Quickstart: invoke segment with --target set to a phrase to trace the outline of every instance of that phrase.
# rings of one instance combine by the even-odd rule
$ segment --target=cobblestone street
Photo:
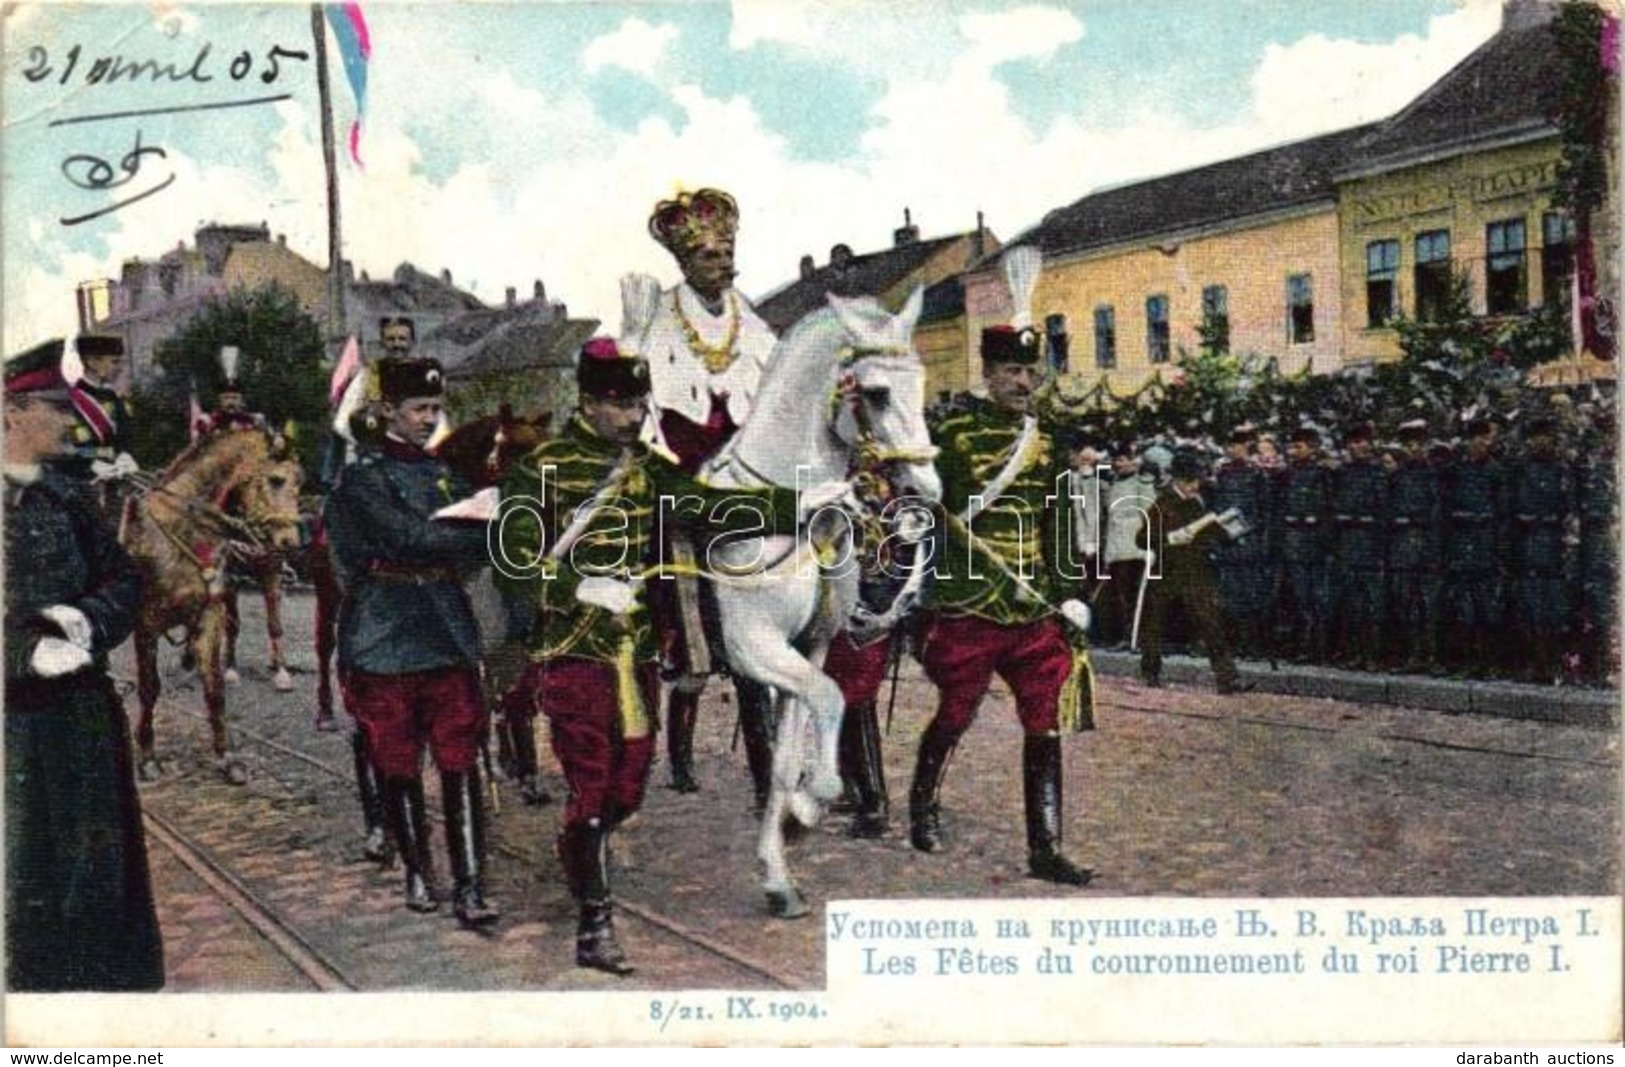
[[[792,845],[792,866],[815,907],[814,918],[790,923],[768,918],[755,880],[755,832],[743,755],[729,750],[734,712],[724,684],[708,689],[696,745],[703,792],[688,796],[665,790],[666,768],[657,762],[645,810],[615,838],[623,939],[640,970],[623,982],[572,966],[573,909],[551,850],[557,807],[525,808],[507,782],[499,783],[490,895],[505,913],[489,938],[461,930],[448,912],[420,917],[399,906],[399,874],[364,861],[345,734],[313,731],[314,665],[305,642],[290,641],[297,688],[277,694],[264,671],[259,607],[245,600],[244,678],[229,694],[230,716],[254,773],[247,787],[226,786],[212,773],[198,690],[166,651],[166,694],[157,729],[169,776],[142,789],[148,815],[193,843],[232,883],[279,915],[292,938],[357,989],[518,990],[822,986],[823,905],[836,899],[1052,896],[1061,890],[1025,877],[1019,729],[1005,693],[996,687],[955,757],[943,794],[947,852],[923,856],[907,844],[906,798],[915,741],[933,708],[930,686],[906,663],[886,743],[893,826],[883,841],[851,841],[837,815]],[[1219,698],[1206,685],[1146,689],[1126,679],[1103,676],[1097,731],[1067,740],[1067,847],[1098,872],[1084,897],[1611,895],[1617,891],[1618,745],[1613,729],[1267,694]],[[295,968],[148,824],[172,992],[309,990],[323,985]],[[308,632],[310,599],[295,595],[287,605],[289,634]],[[563,791],[555,764],[544,756],[548,787]]]

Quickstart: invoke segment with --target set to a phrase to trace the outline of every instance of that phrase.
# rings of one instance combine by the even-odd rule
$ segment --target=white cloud
[[[670,24],[653,25],[636,16],[625,20],[615,32],[596,38],[588,44],[583,54],[583,64],[588,73],[595,73],[604,67],[615,67],[646,76],[654,74],[670,46],[679,37],[679,29]]]
[[[781,0],[732,0],[729,46],[737,51],[747,49],[760,42],[780,42],[801,45],[810,45],[818,39],[818,32],[814,25],[808,5],[803,3],[785,3]]]
[[[1084,26],[1071,12],[1043,6],[1026,6],[1001,11],[968,13],[959,19],[960,33],[971,42],[976,59],[990,65],[1022,58],[1046,58],[1061,46],[1077,42],[1084,37]]]
[[[1426,36],[1404,35],[1390,42],[1374,44],[1313,34],[1286,45],[1270,45],[1252,78],[1253,108],[1257,121],[1282,139],[1381,119],[1399,110],[1494,33],[1500,22],[1500,7],[1495,4],[1478,2],[1430,20]]]

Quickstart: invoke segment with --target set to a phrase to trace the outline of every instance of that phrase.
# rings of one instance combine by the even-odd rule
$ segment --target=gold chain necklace
[[[673,292],[673,303],[683,329],[688,347],[704,364],[709,372],[715,374],[726,370],[737,358],[735,347],[740,331],[741,317],[737,294],[731,290],[727,293],[730,319],[727,335],[720,344],[712,345],[705,342],[683,309],[680,292]]]

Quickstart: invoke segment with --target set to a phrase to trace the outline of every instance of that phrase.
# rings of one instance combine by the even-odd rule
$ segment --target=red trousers
[[[612,826],[638,810],[643,801],[654,753],[653,729],[659,710],[659,676],[657,663],[641,664],[636,672],[651,728],[650,735],[632,740],[622,737],[615,668],[609,663],[568,656],[529,665],[515,692],[527,694],[533,706],[549,717],[551,742],[570,791],[564,815],[566,824],[580,824],[596,818]]]
[[[831,644],[823,664],[823,671],[840,686],[845,705],[848,709],[875,701],[885,678],[893,637],[890,632],[863,646],[857,646],[843,629],[835,638]]]
[[[487,711],[478,675],[468,668],[447,668],[388,676],[348,670],[340,677],[344,705],[356,719],[368,740],[374,766],[383,777],[418,777],[425,744],[442,772],[467,773],[475,767],[487,726]]]
[[[928,623],[921,660],[927,676],[939,690],[939,705],[932,726],[942,734],[957,740],[971,724],[995,672],[1012,688],[1021,725],[1028,734],[1053,733],[1058,729],[1058,697],[1071,669],[1072,651],[1057,617],[1050,617],[1026,624],[1004,626],[972,616],[937,617]]]

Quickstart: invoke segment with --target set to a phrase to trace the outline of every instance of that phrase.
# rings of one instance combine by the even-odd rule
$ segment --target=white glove
[[[1091,619],[1090,610],[1084,602],[1076,599],[1069,599],[1060,604],[1060,612],[1064,619],[1079,631],[1085,634],[1088,630]]]
[[[94,632],[88,617],[79,609],[66,605],[53,605],[41,611],[41,615],[59,627],[67,641],[80,648],[88,651],[92,648]]]
[[[87,650],[60,638],[46,637],[39,641],[31,658],[30,665],[35,674],[44,678],[55,678],[70,674],[87,666],[93,661]]]
[[[635,606],[637,592],[630,583],[602,576],[583,578],[577,588],[576,597],[579,602],[598,607],[617,615],[625,614]]]
[[[90,465],[94,481],[99,482],[110,480],[118,477],[116,463],[102,460],[93,460]]]
[[[811,487],[798,495],[798,522],[806,522],[811,516],[824,507],[851,501],[851,484],[843,480],[832,480]]]
[[[129,453],[119,453],[113,464],[114,476],[122,478],[138,472],[140,467]]]

